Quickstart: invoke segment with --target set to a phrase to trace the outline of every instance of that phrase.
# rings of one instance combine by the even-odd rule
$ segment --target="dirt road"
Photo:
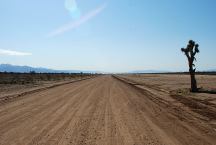
[[[210,126],[207,122],[194,116],[190,111],[185,112],[156,98],[149,93],[144,93],[136,89],[131,86],[116,79],[111,76],[103,76],[95,78],[65,85],[28,95],[8,103],[4,104],[0,104],[0,145],[34,145],[38,144],[47,145],[53,145],[57,144],[62,145],[70,144],[77,145],[139,145],[216,145],[216,130]]]

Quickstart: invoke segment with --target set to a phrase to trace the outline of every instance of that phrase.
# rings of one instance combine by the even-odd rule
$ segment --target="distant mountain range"
[[[175,71],[159,70],[138,70],[136,71],[132,71],[128,73],[175,73]],[[216,72],[216,69],[209,69],[207,70],[203,70],[197,72]]]
[[[216,69],[208,69],[210,70],[206,70],[209,72],[216,72]]]
[[[32,71],[36,72],[37,73],[82,73],[80,72],[87,73],[99,73],[101,72],[93,71],[89,71],[73,70],[57,70],[45,68],[39,67],[22,66],[13,65],[9,64],[0,64],[0,72],[9,72],[24,73],[28,73]]]
[[[91,71],[75,70],[57,70],[45,68],[39,67],[22,66],[7,64],[0,64],[0,72],[13,72],[24,73],[28,73],[32,71],[36,72],[37,73],[82,73],[80,72],[87,73],[101,73],[105,74],[105,72],[95,71]],[[161,70],[135,70],[137,71],[125,72],[128,73],[171,73],[171,71]],[[209,70],[205,70],[202,72],[216,72],[216,69],[207,69]]]
[[[167,73],[171,71],[159,70],[138,70],[136,71],[132,71],[128,73]]]

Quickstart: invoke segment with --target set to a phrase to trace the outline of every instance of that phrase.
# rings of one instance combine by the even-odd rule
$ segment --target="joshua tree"
[[[184,52],[187,57],[189,66],[189,70],[191,79],[191,92],[196,92],[198,91],[197,84],[195,77],[195,73],[196,69],[194,64],[194,60],[196,61],[195,55],[197,54],[195,53],[199,53],[199,48],[198,50],[199,45],[194,42],[196,41],[190,40],[188,43],[187,47],[185,48],[181,48],[181,51]]]

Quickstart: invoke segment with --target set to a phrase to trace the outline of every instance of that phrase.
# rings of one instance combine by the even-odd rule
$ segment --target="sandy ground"
[[[45,82],[41,82],[33,84],[0,84],[0,98],[6,96],[17,94],[22,93],[20,92],[25,92],[30,91],[36,89],[37,89],[48,86],[53,85],[59,83],[68,82],[66,81],[43,81]]]
[[[190,88],[190,76],[188,75],[164,74],[132,74],[130,75],[121,75],[121,77],[126,77],[126,78],[134,80],[134,81],[148,85],[156,86],[162,88],[169,90],[173,90],[185,88]],[[199,88],[214,89],[216,90],[216,75],[196,75],[196,77],[198,85]]]
[[[65,145],[69,144],[78,145],[166,145],[215,145],[216,141],[216,130],[209,122],[206,118],[187,108],[182,107],[182,104],[171,97],[165,92],[161,92],[150,88],[139,89],[130,84],[124,82],[111,76],[103,76],[99,77],[61,86],[27,95],[21,98],[0,105],[0,145],[34,145],[38,144],[45,145],[56,145],[54,144]]]
[[[184,96],[195,99],[199,99],[200,101],[205,102],[212,103],[216,105],[216,95],[211,93],[212,90],[215,94],[216,92],[216,75],[196,75],[198,86],[202,90],[206,90],[210,92],[208,93],[191,93],[189,92],[190,84],[190,76],[188,75],[183,75],[155,74],[132,74],[130,75],[121,75],[121,77],[132,82],[133,82],[138,85],[143,86],[157,90],[171,93],[175,93],[175,94],[179,92],[182,96]]]
[[[30,92],[35,90],[39,90],[40,89],[54,86],[58,85],[65,84],[75,81],[81,80],[83,79],[87,79],[91,77],[85,77],[81,78],[76,78],[63,80],[51,81],[39,81],[35,83],[23,84],[0,84],[0,102],[2,98],[9,96],[14,96],[18,95],[22,93]]]

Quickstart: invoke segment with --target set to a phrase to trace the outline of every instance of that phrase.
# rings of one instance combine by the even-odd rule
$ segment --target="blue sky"
[[[187,70],[187,66],[186,57],[181,53],[180,48],[186,46],[189,39],[193,39],[200,44],[200,52],[197,56],[198,62],[196,63],[198,70],[202,70],[216,68],[216,48],[215,50],[216,42],[216,0],[117,0],[20,0],[0,0],[0,63],[7,63],[19,65],[27,65],[39,67],[46,67],[56,69],[65,69],[94,70],[112,72],[122,72],[136,70],[144,70],[153,69],[160,70],[183,71]]]

